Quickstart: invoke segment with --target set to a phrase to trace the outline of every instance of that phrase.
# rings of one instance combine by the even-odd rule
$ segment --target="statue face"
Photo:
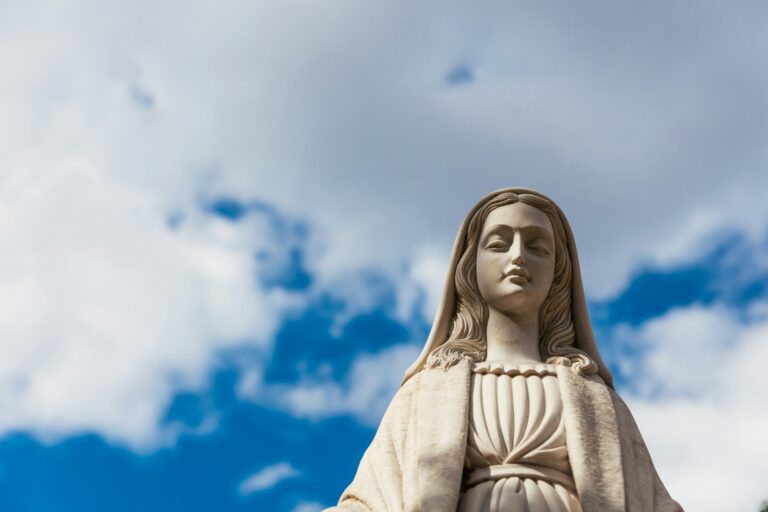
[[[538,312],[547,296],[553,280],[555,259],[555,250],[553,230],[548,217],[541,211],[527,204],[517,202],[496,208],[487,217],[480,236],[476,260],[477,281],[480,294],[489,306],[508,316],[513,316],[517,314]]]

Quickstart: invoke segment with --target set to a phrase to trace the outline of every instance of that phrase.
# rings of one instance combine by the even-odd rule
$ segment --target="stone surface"
[[[516,510],[619,511],[681,511],[680,506],[670,498],[654,468],[645,445],[628,409],[612,388],[612,378],[599,353],[589,320],[573,233],[563,212],[549,198],[531,189],[511,188],[488,194],[469,213],[457,234],[442,299],[429,337],[418,359],[406,372],[403,385],[393,399],[368,450],[364,454],[355,477],[333,510],[398,511],[442,511],[459,509],[463,512]]]

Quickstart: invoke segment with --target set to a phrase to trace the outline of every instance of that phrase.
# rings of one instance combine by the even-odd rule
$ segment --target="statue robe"
[[[456,510],[461,487],[466,449],[472,361],[466,359],[448,370],[431,369],[418,372],[400,388],[390,404],[371,444],[363,456],[354,479],[342,495],[338,505],[327,511],[408,512],[443,512]],[[628,408],[615,392],[598,377],[584,378],[567,366],[558,366],[558,379],[562,397],[568,453],[577,493],[585,512],[674,512],[683,510],[668,494],[654,468],[648,451]]]

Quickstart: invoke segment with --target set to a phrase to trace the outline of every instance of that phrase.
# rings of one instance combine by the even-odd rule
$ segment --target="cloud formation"
[[[148,449],[164,441],[159,422],[175,391],[183,387],[193,389],[203,385],[216,352],[245,342],[268,351],[283,313],[298,303],[295,295],[281,288],[264,289],[256,280],[263,269],[255,254],[274,245],[265,222],[257,217],[237,225],[193,209],[174,230],[166,224],[166,205],[152,194],[93,170],[81,161],[35,178],[12,194],[6,193],[0,208],[0,242],[4,249],[0,269],[1,307],[5,315],[0,327],[0,403],[3,410],[0,431],[27,430],[51,441],[75,432],[95,431],[114,441]]]
[[[755,316],[746,321],[739,321],[740,313],[721,306],[680,308],[645,323],[627,335],[646,351],[643,357],[622,361],[634,369],[631,381],[635,389],[625,395],[667,487],[687,510],[718,511],[729,509],[755,510],[765,497],[765,476],[768,472],[768,446],[764,441],[768,418],[758,404],[768,403],[768,386],[762,368],[768,356],[768,316],[764,307],[754,306]]]
[[[417,304],[422,319],[430,320],[442,283],[442,266],[461,218],[480,195],[510,184],[536,187],[556,198],[573,222],[591,297],[612,297],[643,263],[669,265],[696,259],[724,227],[759,237],[767,227],[768,81],[763,3],[694,5],[651,2],[641,8],[604,2],[469,5],[317,2],[267,3],[96,2],[77,4],[51,3],[5,2],[0,7],[0,112],[0,283],[3,319],[0,325],[0,431],[27,430],[49,440],[87,430],[135,447],[156,447],[166,435],[157,424],[176,389],[201,386],[221,350],[243,343],[267,356],[283,315],[317,290],[337,289],[358,311],[381,299],[376,291],[348,286],[347,275],[370,267],[396,281],[397,317],[406,320]],[[684,460],[703,468],[715,457],[744,468],[764,468],[742,445],[762,424],[739,398],[762,387],[745,368],[761,357],[762,319],[739,319],[737,304],[671,310],[661,319],[628,324],[625,333],[648,348],[633,406],[672,483],[692,505],[701,503],[684,481]],[[349,355],[348,382],[308,380],[292,383],[283,406],[305,417],[348,413],[372,425],[413,353],[401,339],[393,349],[381,342]],[[266,215],[248,214],[234,222],[222,211],[199,209],[223,197],[243,206],[258,197],[282,211],[310,220],[315,231],[301,265],[312,269],[313,282],[296,270],[296,253],[271,247],[295,247],[295,234],[272,229]],[[701,419],[701,440],[678,430],[667,438],[655,427],[666,417]],[[734,447],[714,446],[715,454],[694,450],[726,430],[729,414],[741,418]],[[721,366],[729,370],[714,375],[673,371],[674,363],[692,353],[699,369]],[[736,493],[729,475],[721,492],[751,500],[753,491]],[[250,374],[259,389],[261,366]],[[702,481],[715,476],[697,468]]]
[[[373,427],[377,426],[394,393],[402,381],[404,369],[415,361],[420,351],[420,347],[409,345],[395,345],[375,354],[361,354],[356,357],[343,382],[326,379],[321,381],[311,378],[305,379],[294,385],[281,385],[268,388],[266,393],[278,397],[277,405],[300,417],[319,419],[341,415],[351,415],[364,424]]]
[[[271,488],[283,481],[287,479],[296,477],[300,474],[290,463],[283,462],[265,467],[249,476],[242,481],[238,488],[241,495],[247,496],[253,493],[263,491]]]
[[[227,1],[216,5],[97,3],[87,10],[52,2],[42,9],[19,3],[4,7],[6,20],[25,19],[25,23],[3,26],[3,68],[9,70],[0,93],[3,168],[38,174],[64,159],[89,158],[100,170],[156,192],[168,203],[185,203],[202,190],[268,199],[286,210],[309,216],[326,230],[327,250],[317,265],[331,273],[353,265],[397,266],[425,246],[449,244],[461,216],[479,196],[500,186],[527,185],[542,189],[560,201],[572,218],[584,253],[587,283],[593,294],[605,296],[619,290],[638,261],[686,257],[697,238],[726,223],[761,230],[768,216],[759,192],[765,183],[768,77],[762,70],[768,48],[758,21],[761,3],[741,10],[714,4],[703,7],[649,3],[641,10],[591,3],[568,6],[528,5],[448,6],[397,2],[377,5],[299,2],[289,8]],[[445,84],[446,76],[461,80],[461,88]]]

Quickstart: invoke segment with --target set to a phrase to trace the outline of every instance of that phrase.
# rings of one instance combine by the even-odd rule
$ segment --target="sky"
[[[459,2],[229,1],[210,2],[18,1],[0,1],[0,467],[0,503],[9,511],[190,510],[315,512],[335,503],[349,480],[406,368],[415,359],[430,329],[455,232],[467,210],[485,193],[510,185],[536,188],[557,200],[574,226],[597,343],[637,421],[667,490],[689,511],[756,510],[768,496],[768,383],[763,374],[768,350],[768,6],[760,2]]]

